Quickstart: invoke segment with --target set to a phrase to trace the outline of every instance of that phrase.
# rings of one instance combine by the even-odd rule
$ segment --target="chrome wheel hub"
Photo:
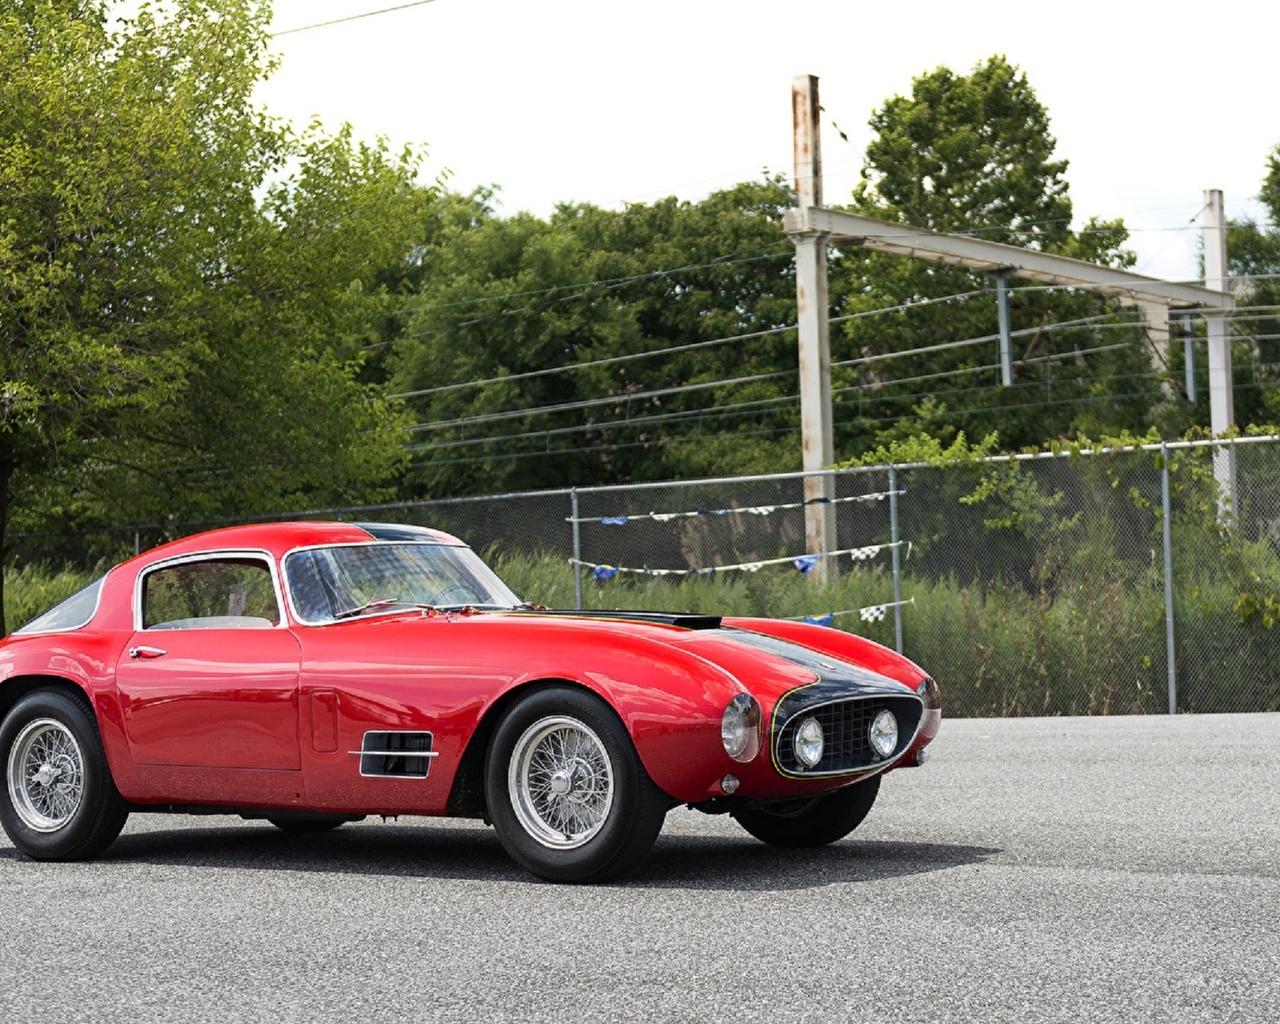
[[[19,734],[10,749],[6,769],[6,780],[12,805],[24,825],[36,832],[49,833],[65,827],[80,807],[84,794],[83,758],[76,739],[63,723],[51,718],[42,718],[29,723]]]
[[[572,791],[573,785],[572,773],[562,770],[554,773],[549,780],[549,788],[551,793],[557,797],[565,797]]]

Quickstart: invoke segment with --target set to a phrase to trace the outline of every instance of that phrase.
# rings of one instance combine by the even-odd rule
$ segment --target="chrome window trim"
[[[147,631],[143,626],[142,598],[145,579],[155,571],[181,565],[212,561],[251,560],[264,562],[269,572],[278,610],[280,614],[277,623],[269,628],[273,630],[288,629],[280,572],[272,553],[264,549],[240,548],[175,555],[152,562],[138,571],[134,582],[133,605],[133,628],[135,633]],[[187,630],[177,629],[172,632],[182,632]]]

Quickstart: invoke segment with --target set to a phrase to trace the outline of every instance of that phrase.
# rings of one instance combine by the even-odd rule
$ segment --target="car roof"
[[[400,524],[297,521],[268,523],[226,527],[204,532],[167,543],[144,553],[148,561],[153,560],[158,556],[166,558],[217,550],[266,550],[279,558],[292,549],[322,545],[373,543],[378,541],[430,543],[461,546],[462,542],[449,534],[424,527]]]

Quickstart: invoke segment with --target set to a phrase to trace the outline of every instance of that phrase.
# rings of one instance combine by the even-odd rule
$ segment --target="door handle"
[[[148,646],[137,646],[129,648],[128,653],[129,657],[135,659],[152,659],[162,657],[167,653],[165,650]]]

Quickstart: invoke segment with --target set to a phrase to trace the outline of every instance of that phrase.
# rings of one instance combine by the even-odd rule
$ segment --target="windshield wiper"
[[[354,617],[364,614],[397,606],[401,603],[399,598],[382,597],[373,599],[359,606],[338,611],[332,616],[336,620]]]

